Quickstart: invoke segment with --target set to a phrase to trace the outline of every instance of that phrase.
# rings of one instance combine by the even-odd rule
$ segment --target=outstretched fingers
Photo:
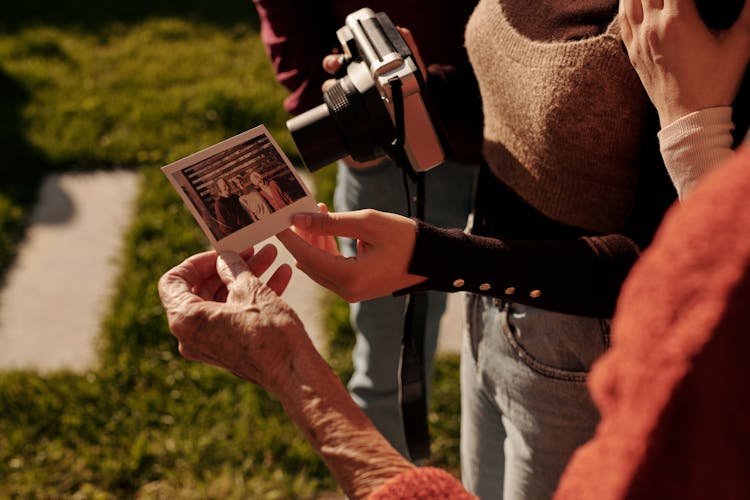
[[[293,231],[312,245],[324,250],[331,254],[336,255],[340,253],[338,247],[335,237],[330,235],[317,234],[311,231],[298,226],[293,227]],[[329,213],[327,206],[323,203],[318,203],[318,206],[320,213],[325,214]]]
[[[278,253],[277,247],[268,243],[255,254],[246,259],[232,252],[222,252],[217,261],[217,271],[227,290],[235,296],[237,300],[245,300],[247,294],[255,287],[262,285],[258,277],[267,271],[275,260]],[[266,286],[279,296],[284,292],[290,281],[292,274],[292,268],[287,264],[281,264],[271,275],[266,282]]]
[[[257,277],[261,276],[274,262],[278,254],[278,250],[274,245],[269,243],[262,247],[256,254],[245,260],[251,273]]]
[[[297,261],[297,267],[314,280],[323,286],[337,292],[330,284],[346,282],[348,277],[353,275],[354,271],[351,260],[339,255],[333,255],[309,243],[290,229],[278,234],[277,237]]]
[[[379,225],[378,221],[382,213],[369,209],[350,212],[328,213],[310,213],[296,214],[292,219],[295,228],[320,235],[339,236],[356,239],[371,240],[377,233]]]

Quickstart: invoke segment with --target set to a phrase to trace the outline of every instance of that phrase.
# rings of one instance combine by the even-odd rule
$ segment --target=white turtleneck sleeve
[[[681,201],[685,198],[695,186],[699,179],[719,166],[724,159],[731,155],[733,138],[731,133],[734,127],[732,120],[732,107],[722,106],[700,110],[684,116],[665,127],[658,134],[661,153],[670,176]]]

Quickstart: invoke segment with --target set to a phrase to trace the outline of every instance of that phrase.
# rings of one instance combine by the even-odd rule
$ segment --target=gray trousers
[[[609,346],[609,320],[562,314],[478,295],[468,295],[467,300],[467,331],[463,337],[461,364],[461,458],[462,480],[467,489],[482,499],[539,500],[551,498],[564,469],[575,449],[592,437],[600,416],[590,398],[586,384],[586,376],[592,364]]]

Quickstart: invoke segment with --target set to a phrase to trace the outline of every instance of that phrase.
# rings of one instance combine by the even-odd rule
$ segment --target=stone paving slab
[[[34,368],[45,371],[67,368],[78,370],[87,368],[95,362],[94,340],[98,334],[102,316],[108,307],[112,287],[119,269],[117,259],[121,253],[123,234],[129,223],[138,187],[138,174],[128,171],[105,172],[53,175],[45,179],[41,188],[40,200],[32,214],[26,238],[20,247],[18,257],[8,273],[6,285],[0,293],[0,368]]]

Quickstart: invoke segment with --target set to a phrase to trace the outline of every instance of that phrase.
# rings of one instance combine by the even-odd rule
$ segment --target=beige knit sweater
[[[638,174],[643,124],[648,98],[622,47],[616,18],[602,35],[576,41],[542,42],[527,39],[510,25],[498,0],[480,0],[467,26],[466,45],[480,88],[484,112],[484,155],[495,175],[540,212],[557,221],[594,231],[610,233],[622,230],[633,204]]]

